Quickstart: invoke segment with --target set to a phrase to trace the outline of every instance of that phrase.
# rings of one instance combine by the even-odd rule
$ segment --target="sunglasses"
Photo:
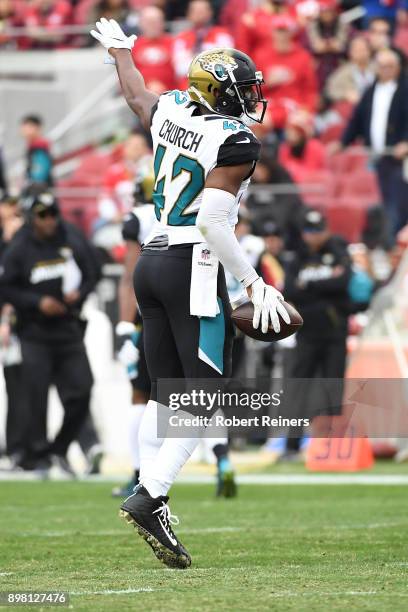
[[[50,208],[45,210],[35,213],[35,216],[40,219],[52,218],[56,218],[58,215],[58,210],[55,208]]]

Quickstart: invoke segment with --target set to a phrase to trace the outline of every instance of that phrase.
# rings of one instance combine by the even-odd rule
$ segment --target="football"
[[[270,324],[268,331],[264,334],[261,329],[261,323],[258,329],[254,328],[252,323],[253,319],[254,307],[252,302],[248,301],[236,308],[232,313],[232,319],[235,325],[246,335],[257,340],[268,342],[280,340],[289,337],[298,331],[303,324],[303,320],[301,316],[294,306],[286,302],[283,303],[290,316],[291,323],[287,324],[280,316],[280,324],[281,328],[279,333],[275,332]]]

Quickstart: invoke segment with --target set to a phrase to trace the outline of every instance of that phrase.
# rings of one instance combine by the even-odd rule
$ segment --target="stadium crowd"
[[[268,0],[260,3],[247,0],[204,0],[147,2],[143,0],[0,0],[0,58],[3,49],[27,51],[90,47],[94,43],[86,33],[89,25],[102,16],[116,19],[127,32],[139,35],[131,53],[149,88],[156,92],[185,88],[187,68],[195,54],[213,47],[236,47],[251,56],[265,77],[264,94],[269,104],[264,124],[253,129],[264,144],[262,157],[253,176],[253,187],[242,209],[237,234],[260,274],[296,303],[306,322],[286,367],[287,376],[343,378],[346,365],[346,344],[352,315],[367,309],[375,289],[389,280],[400,255],[408,221],[408,79],[406,53],[408,49],[408,0],[343,0]],[[21,119],[21,133],[27,145],[27,168],[24,197],[13,199],[7,190],[7,172],[1,167],[0,256],[6,259],[6,278],[0,286],[0,347],[9,395],[7,450],[27,470],[51,454],[67,472],[66,449],[83,432],[83,448],[92,460],[99,441],[88,416],[91,379],[82,342],[81,306],[98,281],[100,264],[107,261],[123,261],[124,251],[120,231],[107,234],[106,229],[120,229],[124,215],[130,211],[135,201],[140,204],[151,199],[152,165],[150,140],[137,123],[123,144],[112,144],[109,154],[96,151],[66,180],[55,183],[52,176],[52,146],[42,133],[42,117],[34,113]],[[81,281],[62,295],[35,295],[28,290],[24,257],[40,257],[49,232],[54,232],[57,250],[69,246],[65,256],[83,262]],[[19,376],[24,376],[37,402],[36,440],[27,450],[25,437],[19,435]],[[79,176],[92,176],[99,192],[89,211],[74,211],[68,200],[53,196],[53,188],[81,184]],[[45,434],[46,394],[52,381],[60,385],[65,411],[63,428],[51,445]],[[51,338],[41,336],[54,316],[59,319],[61,334],[75,334],[72,352],[59,353]],[[32,372],[38,356],[33,344],[40,342],[49,370],[47,375]],[[80,382],[67,376],[70,359],[83,359]],[[262,366],[271,372],[275,362],[275,349],[269,347],[261,352]],[[301,434],[292,436],[286,454],[298,454]],[[22,358],[11,357],[16,330],[21,346]],[[64,215],[85,230],[87,238],[63,219]],[[237,347],[237,369],[245,351]],[[26,240],[31,240],[33,252],[20,246]],[[311,270],[321,267],[322,277],[313,276]],[[29,431],[31,421],[23,415]]]

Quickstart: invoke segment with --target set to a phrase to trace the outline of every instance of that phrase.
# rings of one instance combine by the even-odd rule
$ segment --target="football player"
[[[124,264],[124,271],[119,284],[119,307],[120,321],[115,328],[119,343],[118,359],[126,369],[132,388],[132,401],[128,422],[129,442],[133,471],[130,481],[123,486],[113,487],[112,497],[128,497],[133,493],[134,487],[138,485],[140,473],[139,430],[143,413],[149,398],[151,388],[144,351],[141,317],[137,310],[137,304],[133,287],[133,273],[141,252],[141,248],[155,221],[154,207],[150,204],[153,188],[150,173],[138,177],[135,187],[135,207],[124,217],[122,235],[126,243],[126,254]],[[214,453],[217,464],[216,497],[235,497],[237,490],[233,468],[230,461],[226,433],[222,432],[225,437],[215,438],[203,437],[204,447]]]
[[[132,388],[132,396],[128,424],[129,442],[133,471],[132,479],[125,485],[121,487],[115,487],[112,491],[113,497],[126,497],[132,494],[134,487],[139,483],[140,465],[140,458],[138,437],[141,420],[149,397],[151,388],[144,351],[141,317],[137,309],[137,304],[133,287],[133,272],[141,251],[141,246],[151,230],[155,220],[154,209],[150,203],[153,187],[153,179],[148,172],[137,180],[135,187],[135,206],[124,218],[122,230],[122,236],[126,243],[126,251],[123,274],[120,280],[118,293],[120,322],[116,325],[116,334],[119,342],[118,359],[125,366]]]
[[[266,333],[270,322],[277,333],[280,329],[279,315],[289,324],[289,317],[280,292],[264,283],[246,257],[234,234],[239,202],[247,187],[260,152],[260,144],[245,121],[262,121],[267,106],[261,92],[262,76],[249,57],[235,49],[216,49],[200,53],[190,64],[187,90],[166,92],[159,97],[146,89],[142,75],[135,67],[130,53],[136,37],[127,37],[114,20],[101,19],[91,33],[108,51],[115,62],[124,98],[145,128],[151,131],[154,149],[155,189],[154,196],[156,223],[146,241],[135,270],[134,285],[143,320],[145,353],[152,387],[148,408],[144,412],[139,432],[140,454],[140,484],[135,493],[124,501],[121,507],[124,518],[135,525],[138,532],[152,548],[157,558],[170,567],[186,568],[191,565],[191,557],[172,529],[179,520],[170,513],[167,494],[177,475],[196,447],[203,432],[198,426],[189,437],[158,436],[158,426],[157,380],[169,378],[199,379],[228,377],[230,373],[233,330],[223,265],[242,283],[254,305],[253,325]]]

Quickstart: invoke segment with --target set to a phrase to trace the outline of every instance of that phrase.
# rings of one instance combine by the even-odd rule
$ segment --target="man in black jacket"
[[[394,51],[387,49],[378,53],[376,57],[376,66],[377,78],[375,83],[367,89],[358,105],[342,137],[342,145],[346,147],[358,139],[362,139],[364,144],[371,149],[376,159],[376,168],[383,199],[388,215],[392,237],[408,222],[408,183],[403,175],[403,161],[408,157],[408,78],[401,73],[400,58]]]
[[[326,390],[325,404],[322,408],[325,414],[336,414],[341,411],[342,393],[343,389],[342,380],[344,376],[346,363],[346,342],[348,330],[348,315],[350,311],[348,288],[351,272],[351,262],[345,241],[341,237],[331,235],[326,225],[326,220],[318,210],[310,210],[306,213],[302,233],[304,245],[292,262],[286,269],[284,294],[287,300],[294,303],[304,320],[303,326],[296,336],[297,343],[289,371],[289,379],[333,379]],[[320,385],[309,385],[308,381],[293,382],[289,384],[290,398],[288,408],[299,417],[310,416],[307,393]],[[293,429],[287,442],[289,454],[298,452],[301,432]]]
[[[93,289],[97,280],[95,265],[90,254],[90,246],[79,232],[60,218],[58,204],[51,192],[36,193],[28,196],[23,204],[27,215],[27,222],[15,236],[4,254],[0,279],[0,291],[5,301],[11,303],[16,310],[18,325],[17,330],[21,341],[23,364],[23,379],[30,401],[30,412],[28,421],[25,425],[26,435],[26,455],[20,464],[28,469],[48,465],[51,460],[68,473],[70,469],[65,457],[69,445],[76,437],[88,414],[90,397],[93,380],[83,341],[83,328],[80,318],[80,310],[87,296]],[[55,383],[65,411],[62,427],[52,443],[48,443],[46,435],[46,424],[48,391],[51,383]]]

